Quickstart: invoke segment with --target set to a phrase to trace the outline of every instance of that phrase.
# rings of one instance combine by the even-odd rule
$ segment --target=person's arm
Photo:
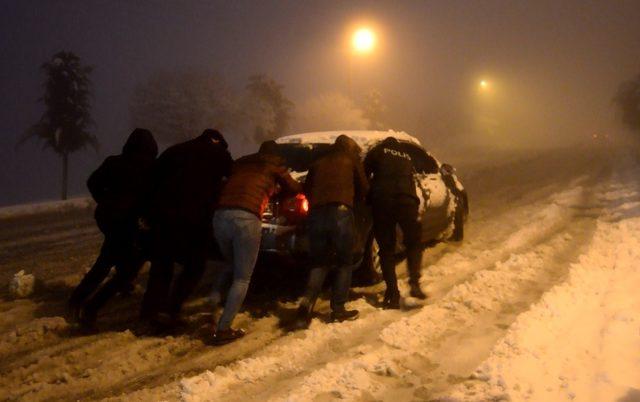
[[[90,176],[87,181],[87,186],[94,200],[99,204],[104,202],[108,196],[110,188],[109,159],[108,157]]]
[[[233,163],[233,158],[232,158],[230,153],[226,150],[225,150],[222,163],[222,176],[228,179],[230,177],[232,169]]]
[[[276,178],[277,182],[282,186],[283,191],[290,193],[299,193],[303,191],[303,186],[296,180],[290,175],[285,167],[278,167],[276,171]]]
[[[364,160],[364,171],[367,178],[371,178],[372,175],[375,169],[376,161],[376,155],[378,148],[377,146],[376,146],[368,152]]]
[[[309,169],[307,175],[305,179],[304,185],[303,187],[305,194],[310,194],[311,189],[313,188],[313,184],[315,173],[315,164],[312,164]]]
[[[369,191],[369,182],[365,173],[363,165],[358,159],[354,163],[354,176],[355,194],[359,199],[364,200]]]

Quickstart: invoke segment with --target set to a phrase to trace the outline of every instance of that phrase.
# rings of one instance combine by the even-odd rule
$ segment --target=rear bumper
[[[287,226],[266,223],[262,222],[262,235],[260,248],[260,252],[267,253],[273,253],[283,255],[290,255],[295,256],[308,254],[309,247],[308,238],[296,225]]]

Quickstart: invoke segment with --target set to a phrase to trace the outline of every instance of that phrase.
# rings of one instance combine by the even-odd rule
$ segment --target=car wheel
[[[378,283],[382,280],[382,273],[379,255],[379,246],[372,232],[368,238],[362,262],[358,268],[354,273],[353,283],[359,286],[366,286]]]

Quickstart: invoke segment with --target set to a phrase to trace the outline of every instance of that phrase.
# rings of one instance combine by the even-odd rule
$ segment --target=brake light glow
[[[300,213],[306,215],[308,212],[309,208],[309,204],[308,200],[304,194],[298,194],[296,197],[297,205],[298,203],[298,208]]]

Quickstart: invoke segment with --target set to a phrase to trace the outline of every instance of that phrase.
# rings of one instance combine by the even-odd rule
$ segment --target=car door
[[[451,193],[445,184],[440,173],[438,162],[420,146],[413,144],[406,144],[405,146],[413,161],[415,172],[416,193],[420,201],[420,210],[419,208],[422,234],[422,241],[425,243],[440,240],[447,237],[447,232],[450,228],[453,214],[451,209],[454,204]]]

